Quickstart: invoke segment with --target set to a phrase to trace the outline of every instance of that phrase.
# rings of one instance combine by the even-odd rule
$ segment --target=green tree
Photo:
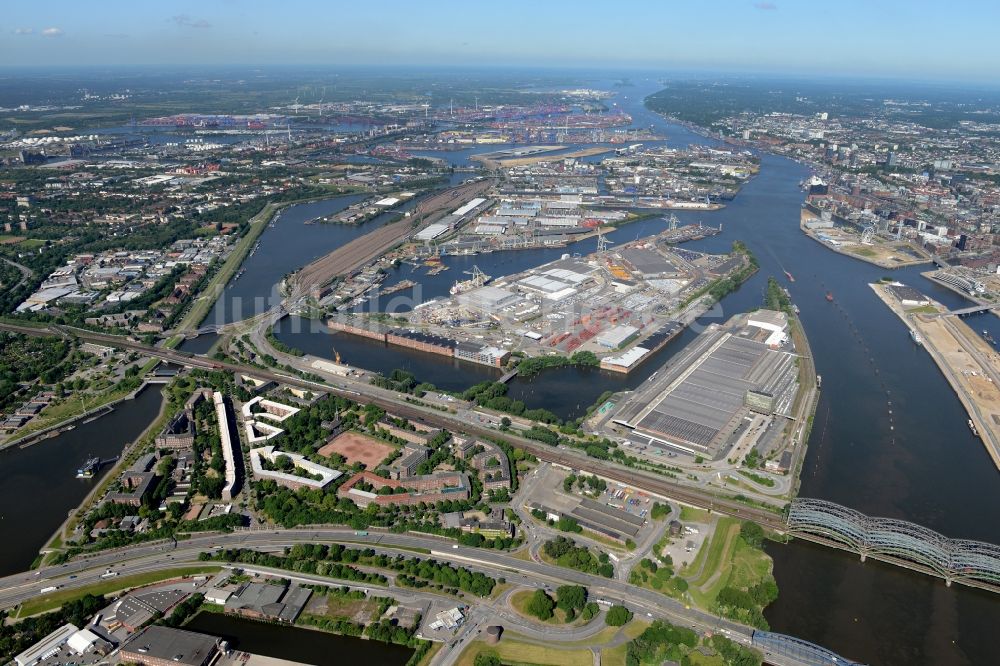
[[[557,607],[564,610],[568,615],[584,608],[587,602],[588,591],[585,587],[574,585],[564,585],[557,588],[556,592],[557,596]]]
[[[555,603],[551,597],[542,589],[538,589],[533,593],[526,606],[527,612],[543,621],[550,619],[553,615],[553,610],[555,607]]]
[[[762,545],[764,537],[764,531],[762,527],[755,523],[747,521],[742,523],[740,535],[747,544],[754,547],[759,547]]]
[[[622,626],[629,622],[632,619],[633,615],[631,611],[625,607],[620,605],[613,605],[608,611],[606,618],[606,624],[610,626]]]

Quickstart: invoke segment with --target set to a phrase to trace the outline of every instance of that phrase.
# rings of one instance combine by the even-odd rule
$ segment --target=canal
[[[282,626],[254,621],[223,614],[202,612],[196,615],[184,628],[189,630],[224,638],[235,649],[274,658],[319,666],[366,661],[381,666],[404,666],[414,651],[407,647],[367,640],[356,637],[343,636],[297,627]]]
[[[97,456],[106,459],[119,455],[126,445],[139,436],[155,419],[161,407],[162,385],[149,385],[133,399],[121,402],[111,412],[88,423],[80,422],[72,429],[22,449],[15,447],[0,451],[0,541],[4,546],[0,551],[0,577],[27,570],[41,549],[68,516],[100,482],[103,474],[91,479],[75,479],[76,470],[88,457]]]

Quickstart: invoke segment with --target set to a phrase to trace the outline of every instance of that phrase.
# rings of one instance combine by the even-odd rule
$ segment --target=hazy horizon
[[[534,3],[517,0],[498,5],[460,3],[452,0],[418,7],[396,0],[373,4],[332,5],[304,0],[277,6],[257,0],[201,3],[184,0],[166,5],[147,5],[111,0],[94,7],[61,0],[49,3],[19,4],[6,8],[7,38],[0,41],[0,61],[20,67],[211,66],[408,66],[529,67],[643,71],[677,71],[704,74],[728,73],[761,76],[811,76],[994,84],[1000,56],[993,44],[992,27],[1000,23],[1000,7],[965,0],[922,6],[891,0],[874,6],[857,0],[847,0],[832,8],[804,2],[719,1],[707,3],[620,3],[614,6],[589,1]]]

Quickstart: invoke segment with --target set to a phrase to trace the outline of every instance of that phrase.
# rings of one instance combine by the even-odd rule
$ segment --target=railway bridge
[[[770,658],[779,657],[784,657],[792,660],[796,663],[812,666],[862,666],[860,663],[844,658],[823,647],[795,637],[777,633],[755,629],[751,638],[751,645],[763,653],[766,661]]]
[[[1000,546],[972,540],[951,539],[925,527],[903,520],[868,516],[855,510],[824,500],[797,498],[790,504],[787,521],[789,534],[859,554],[862,561],[871,558],[943,578],[948,586],[955,582],[1000,593]]]

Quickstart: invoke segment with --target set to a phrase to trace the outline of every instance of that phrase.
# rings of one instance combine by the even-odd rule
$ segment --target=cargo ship
[[[491,280],[491,276],[487,275],[480,270],[478,266],[474,266],[469,279],[462,281],[456,281],[450,290],[450,295],[457,295],[483,286]]]

